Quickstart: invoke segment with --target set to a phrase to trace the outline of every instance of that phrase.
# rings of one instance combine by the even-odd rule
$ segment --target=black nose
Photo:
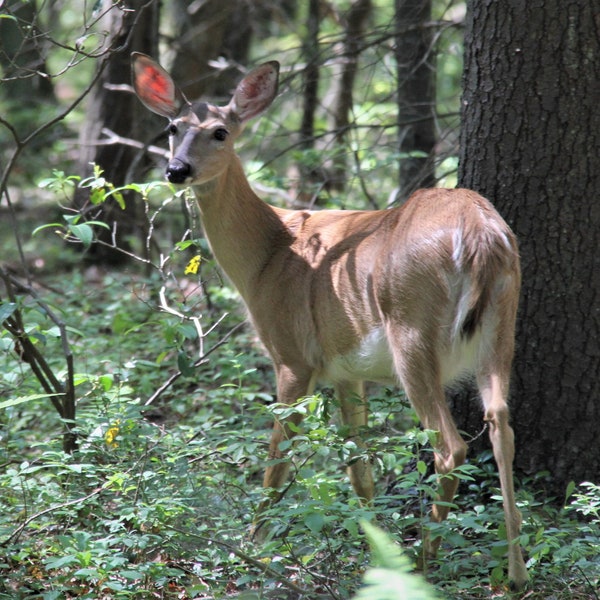
[[[166,172],[166,176],[169,182],[176,184],[180,184],[185,182],[187,178],[191,175],[191,166],[187,163],[185,163],[175,158],[169,162]]]

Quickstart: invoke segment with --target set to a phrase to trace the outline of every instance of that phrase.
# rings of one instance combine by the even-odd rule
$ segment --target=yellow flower
[[[108,446],[115,449],[119,444],[115,441],[120,431],[119,423],[120,425],[120,420],[118,420],[105,432],[105,441]]]
[[[201,260],[201,255],[195,255],[188,263],[184,271],[184,275],[194,274],[194,275],[198,273],[199,268]]]

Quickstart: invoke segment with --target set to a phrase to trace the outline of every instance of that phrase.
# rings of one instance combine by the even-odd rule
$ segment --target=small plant
[[[354,600],[398,600],[402,598],[413,600],[434,600],[439,597],[431,586],[421,577],[412,573],[412,566],[410,562],[401,552],[398,546],[382,530],[363,520],[361,525],[369,541],[373,555],[372,566],[367,569],[363,578],[364,585],[354,597]]]

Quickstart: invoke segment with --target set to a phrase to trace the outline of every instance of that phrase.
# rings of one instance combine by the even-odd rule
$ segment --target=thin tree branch
[[[274,570],[261,560],[253,557],[240,550],[233,544],[214,538],[197,534],[172,526],[167,526],[172,530],[183,535],[196,539],[205,543],[213,543],[227,550],[246,563],[256,568],[260,571],[274,578],[281,584],[287,588],[302,596],[315,596],[311,592],[291,582],[285,575]]]
[[[236,325],[208,350],[204,354],[204,355],[193,363],[193,367],[196,368],[208,362],[207,360],[208,356],[228,341],[229,338],[246,323],[243,322]],[[149,406],[156,400],[178,379],[183,375],[182,371],[178,371],[172,375],[152,394],[144,404],[145,406]]]

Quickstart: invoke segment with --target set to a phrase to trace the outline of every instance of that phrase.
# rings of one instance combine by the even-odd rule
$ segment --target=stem
[[[270,567],[261,560],[253,557],[240,550],[234,545],[215,538],[200,535],[171,526],[170,527],[171,530],[198,540],[204,543],[213,543],[227,550],[243,561],[253,566],[262,572],[274,578],[287,588],[302,596],[308,597],[310,595],[308,591],[293,583],[287,579],[285,575],[276,571]]]

